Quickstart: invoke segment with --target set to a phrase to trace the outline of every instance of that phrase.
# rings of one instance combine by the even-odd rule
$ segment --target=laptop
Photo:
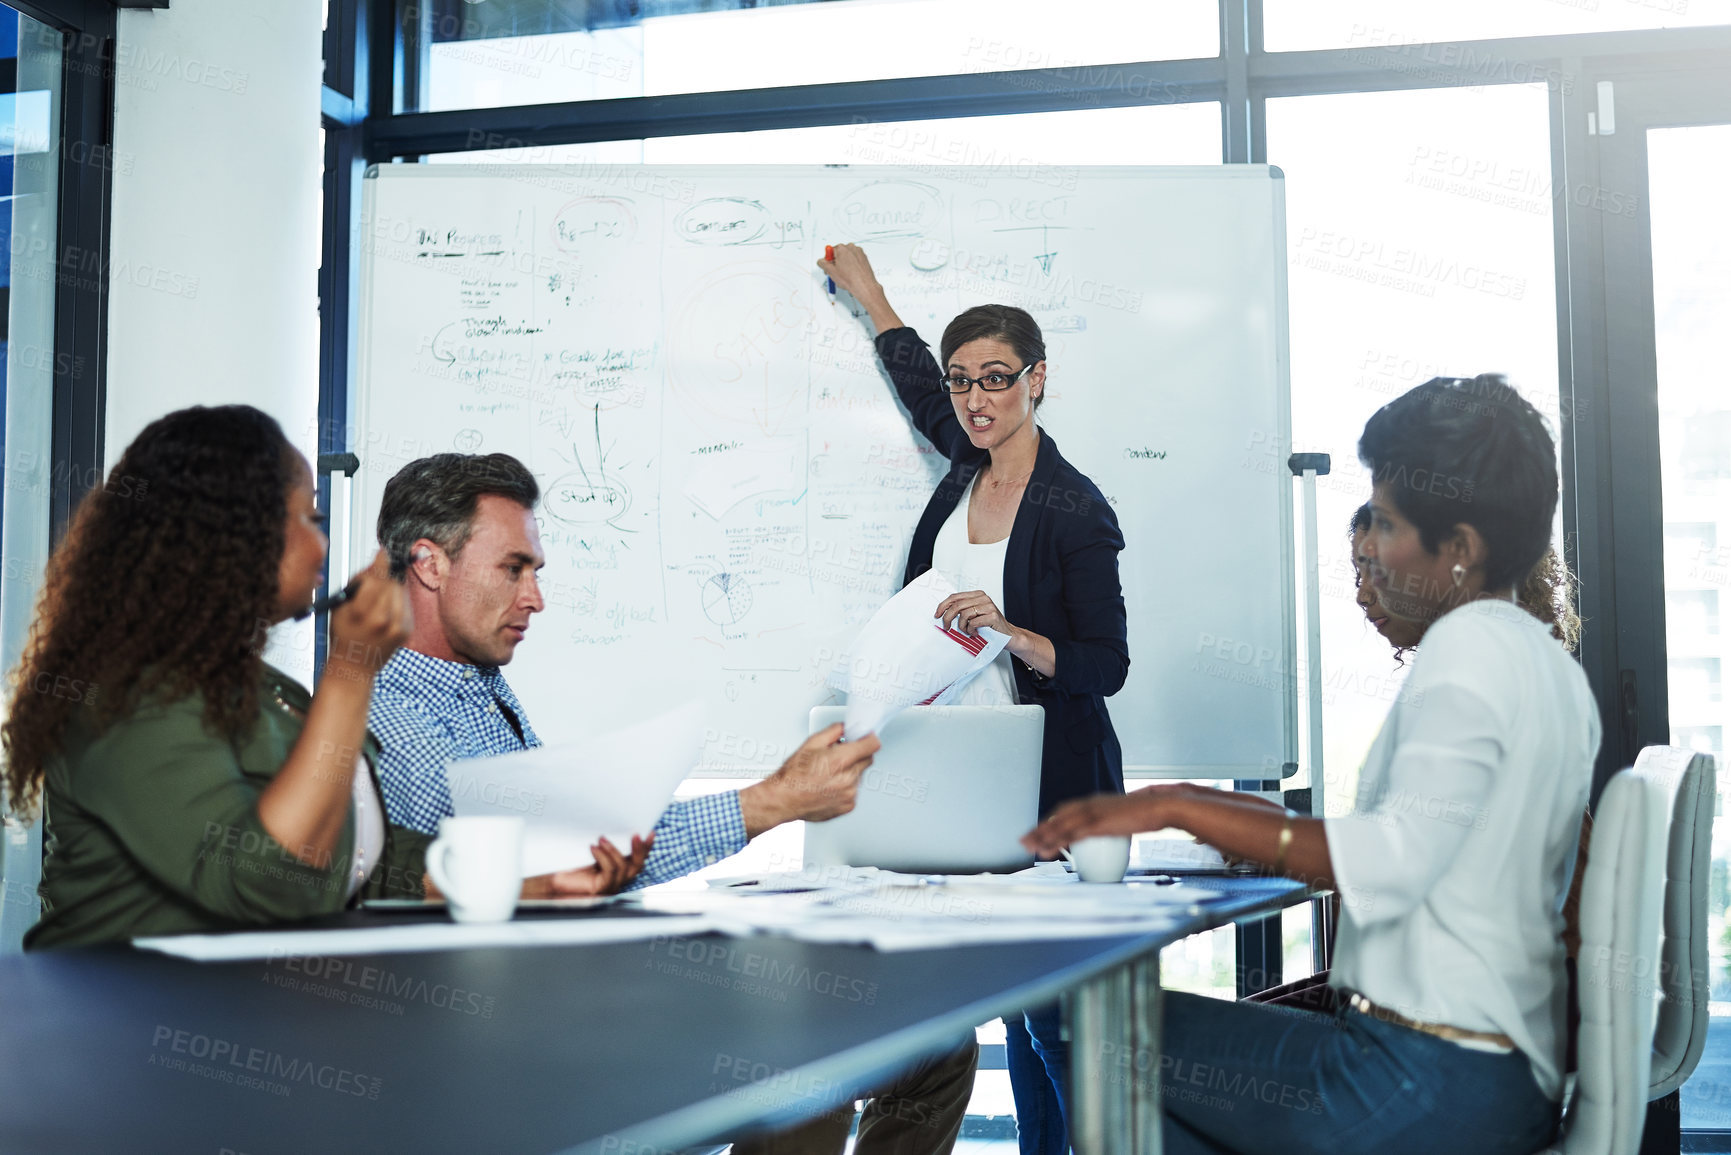
[[[805,824],[804,866],[874,867],[902,872],[951,874],[1013,871],[1032,865],[1034,859],[1018,840],[1037,823],[1044,720],[1044,708],[1034,705],[912,707],[891,718],[878,734],[882,747],[862,777],[854,811],[832,820]],[[812,733],[844,719],[845,707],[824,706],[810,711]]]

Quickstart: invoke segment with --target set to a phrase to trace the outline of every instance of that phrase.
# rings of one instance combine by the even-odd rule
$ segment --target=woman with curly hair
[[[86,496],[50,562],[27,649],[14,678],[10,713],[1,731],[8,803],[14,813],[44,812],[43,918],[25,938],[29,948],[78,945],[150,935],[211,931],[291,920],[340,910],[358,895],[423,897],[426,836],[387,825],[373,772],[378,746],[364,728],[374,675],[410,632],[409,606],[382,553],[359,579],[355,596],[333,614],[326,673],[315,695],[262,660],[268,627],[305,611],[320,583],[326,547],[309,467],[272,418],[249,406],[183,409],[151,423],[125,451],[105,487]],[[632,859],[598,847],[596,867],[532,881],[525,889],[537,893],[615,889],[635,874],[646,851],[636,843]]]

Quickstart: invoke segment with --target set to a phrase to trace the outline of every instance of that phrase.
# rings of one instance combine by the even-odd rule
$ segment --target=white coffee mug
[[[444,896],[453,920],[466,923],[486,923],[506,921],[513,915],[523,881],[521,865],[524,819],[505,816],[443,817],[437,839],[429,846],[426,855],[427,872]]]
[[[1095,836],[1077,840],[1060,853],[1074,867],[1079,879],[1087,883],[1117,883],[1123,879],[1129,865],[1131,841],[1128,836]]]

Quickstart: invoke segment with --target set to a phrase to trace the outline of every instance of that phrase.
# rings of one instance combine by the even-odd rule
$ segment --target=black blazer
[[[1124,543],[1114,513],[1094,483],[1062,457],[1054,440],[1042,429],[1034,468],[1012,527],[1005,562],[1003,615],[1007,621],[1050,638],[1056,655],[1055,673],[1048,679],[1019,660],[1012,658],[1018,701],[1045,707],[1040,814],[1069,799],[1101,792],[1123,793],[1122,753],[1103,700],[1123,687],[1129,664],[1125,611],[1116,558]],[[930,569],[936,535],[989,455],[974,447],[956,417],[949,396],[940,387],[940,367],[918,334],[905,326],[877,336],[878,353],[915,427],[952,463],[927,504],[911,543],[904,584]]]

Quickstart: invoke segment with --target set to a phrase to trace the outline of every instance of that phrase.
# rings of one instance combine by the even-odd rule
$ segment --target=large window
[[[1407,672],[1355,603],[1347,531],[1352,512],[1369,497],[1370,481],[1356,457],[1357,436],[1374,410],[1431,377],[1501,372],[1558,425],[1558,404],[1547,93],[1543,85],[1316,96],[1271,101],[1268,112],[1270,160],[1286,171],[1294,446],[1332,455],[1332,473],[1318,480],[1326,798],[1330,813],[1349,807],[1359,766]]]
[[[1702,1076],[1684,1086],[1681,1105],[1684,1126],[1731,1129],[1731,1088],[1721,1056],[1731,1048],[1731,944],[1727,937],[1727,907],[1731,905],[1731,818],[1725,802],[1731,779],[1725,760],[1731,712],[1725,678],[1731,671],[1731,631],[1724,615],[1731,612],[1731,395],[1724,378],[1731,337],[1724,320],[1731,305],[1731,234],[1715,191],[1731,179],[1731,124],[1655,130],[1649,134],[1650,183],[1665,555],[1666,636],[1671,744],[1710,753],[1719,760],[1719,815],[1714,819],[1709,906],[1712,1026]]]
[[[1127,164],[1213,164],[1220,160],[1219,105],[1203,103],[1022,114],[920,121],[859,121],[845,125],[651,138],[638,140],[441,154],[427,158],[435,162],[550,163],[654,163],[874,164],[926,166],[976,165],[1008,174],[1038,165]]]
[[[1028,69],[1084,70],[1098,64],[1215,56],[1219,47],[1218,16],[1214,0],[1090,0],[1058,7],[1045,0],[840,0],[824,3],[767,5],[609,22],[548,14],[543,6],[495,0],[486,6],[455,2],[435,6],[430,16],[429,109],[466,108]]]
[[[1367,64],[1415,68],[1448,62],[1472,66],[1465,53],[1445,47],[1423,48],[1441,42],[1648,29],[1698,27],[1731,23],[1731,0],[1451,0],[1445,4],[1426,0],[1264,0],[1266,48],[1270,51],[1313,49],[1360,49]],[[1485,58],[1486,81],[1507,82],[1508,59]]]

